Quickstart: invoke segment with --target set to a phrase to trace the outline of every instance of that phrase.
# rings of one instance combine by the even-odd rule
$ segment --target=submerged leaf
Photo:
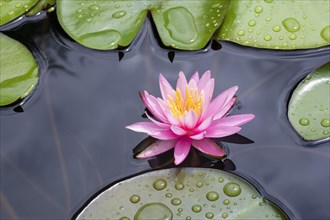
[[[38,66],[33,56],[29,50],[23,45],[15,40],[12,39],[3,34],[0,33],[0,43],[1,47],[0,56],[0,106],[8,105],[16,101],[25,97],[31,93],[35,87],[38,81]]]
[[[150,10],[161,39],[164,45],[178,49],[191,50],[195,50],[203,48],[220,25],[225,15],[225,12],[229,4],[229,0],[197,1],[179,1],[175,0],[169,1],[146,0],[136,1],[116,1],[112,0],[106,1],[100,0],[92,1],[76,0],[78,1],[66,0],[57,0],[57,14],[61,25],[68,35],[81,44],[92,49],[107,50],[128,46],[136,36],[142,26],[147,15],[148,10]]]
[[[227,172],[206,168],[174,168],[172,169],[160,170],[147,173],[125,180],[114,185],[97,195],[81,212],[76,214],[75,219],[135,219],[139,220],[146,219],[255,219],[288,219],[284,213],[277,207],[268,201],[262,198],[258,192],[250,183],[235,175]]]
[[[330,63],[327,63],[307,76],[297,87],[294,91],[290,100],[288,108],[288,116],[291,123],[294,128],[299,134],[302,137],[306,140],[318,140],[328,138],[330,137],[330,102],[329,98],[330,92]]]
[[[248,46],[261,48],[282,49],[288,50],[295,49],[317,48],[330,44],[330,15],[329,11],[330,5],[330,0],[307,1],[303,0],[288,1],[266,0],[261,1],[251,0],[236,0],[231,2],[225,19],[218,36],[218,40],[225,40]]]

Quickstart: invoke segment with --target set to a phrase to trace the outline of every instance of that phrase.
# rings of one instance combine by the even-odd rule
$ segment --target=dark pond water
[[[280,52],[250,49],[223,42],[222,50],[212,50],[209,45],[204,51],[177,53],[172,64],[167,57],[168,50],[160,48],[149,24],[141,35],[146,34],[119,62],[117,52],[96,52],[76,45],[69,48],[60,43],[57,23],[46,18],[40,21],[23,25],[8,34],[20,33],[24,42],[32,41],[43,54],[48,64],[47,72],[43,72],[42,79],[37,91],[23,106],[24,112],[8,115],[9,109],[1,109],[1,195],[1,219],[68,219],[87,199],[104,186],[118,179],[143,171],[151,169],[147,160],[133,160],[132,149],[147,136],[124,129],[126,125],[139,121],[144,109],[137,92],[147,89],[151,94],[160,95],[157,76],[161,72],[173,85],[176,81],[178,71],[183,70],[188,76],[197,70],[202,73],[210,68],[216,81],[215,95],[234,85],[239,85],[238,97],[239,105],[235,113],[252,113],[257,116],[254,121],[244,126],[240,134],[256,142],[248,145],[226,143],[230,151],[229,158],[235,165],[238,173],[259,183],[267,193],[281,202],[281,206],[293,213],[291,218],[304,219],[329,219],[329,182],[330,162],[329,141],[312,145],[302,142],[289,125],[285,115],[287,99],[295,85],[310,72],[330,60],[329,48],[308,51]],[[66,44],[72,44],[65,39]]]

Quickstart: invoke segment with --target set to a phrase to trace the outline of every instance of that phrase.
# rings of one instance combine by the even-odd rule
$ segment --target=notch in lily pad
[[[109,50],[128,46],[133,40],[141,28],[147,16],[148,11],[150,11],[160,37],[165,46],[177,49],[186,50],[197,50],[204,47],[221,24],[230,1],[226,0],[200,1],[170,1],[160,0],[122,1],[116,1],[112,0],[106,1],[99,0],[93,1],[87,1],[79,0],[75,1],[65,0],[57,0],[57,13],[60,24],[70,37],[79,43],[89,48],[101,50]]]
[[[298,134],[304,139],[310,141],[315,141],[330,138],[330,104],[329,100],[330,90],[330,63],[327,63],[314,71],[302,80],[295,89],[290,99],[288,109],[288,117],[291,124]]]
[[[243,219],[273,219],[284,220],[288,219],[287,215],[275,204],[263,198],[253,186],[242,178],[231,173],[207,168],[173,168],[169,169],[153,171],[124,180],[115,184],[106,189],[102,192],[95,195],[80,211],[76,213],[73,219],[108,219],[133,220],[152,219],[157,220],[170,219]]]
[[[39,76],[39,70],[37,62],[32,54],[24,45],[17,41],[1,33],[0,34],[0,45],[1,43],[0,60],[1,65],[0,72],[0,106],[7,106],[15,103],[21,100],[26,97],[33,92],[38,82]]]

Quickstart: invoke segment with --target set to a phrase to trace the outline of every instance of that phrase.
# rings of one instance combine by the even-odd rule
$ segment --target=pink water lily
[[[191,146],[206,154],[218,157],[223,157],[226,153],[211,139],[233,135],[241,130],[240,126],[250,121],[256,117],[252,114],[243,114],[230,116],[226,116],[227,112],[231,109],[236,100],[235,94],[238,88],[237,86],[232,87],[223,92],[212,100],[214,85],[214,80],[211,76],[211,71],[206,71],[200,79],[198,72],[194,73],[188,82],[183,72],[179,72],[179,77],[175,91],[167,80],[160,73],[159,81],[162,98],[157,98],[151,95],[146,91],[140,94],[143,102],[147,108],[152,113],[152,117],[146,113],[151,122],[139,122],[125,127],[137,132],[143,132],[159,140],[149,146],[143,151],[136,156],[140,158],[152,157],[174,148],[174,163],[177,165],[183,162],[189,153]]]

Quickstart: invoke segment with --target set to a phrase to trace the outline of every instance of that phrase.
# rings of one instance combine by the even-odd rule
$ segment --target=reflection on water
[[[329,207],[329,142],[320,144],[316,147],[301,146],[292,134],[292,130],[281,113],[285,100],[282,95],[283,91],[291,91],[298,79],[302,78],[311,70],[329,61],[329,50],[316,52],[311,56],[299,56],[299,52],[291,53],[293,56],[277,57],[276,52],[268,52],[258,56],[257,50],[247,49],[225,43],[220,51],[211,50],[201,53],[177,53],[172,64],[168,59],[166,51],[155,44],[151,30],[138,49],[118,63],[118,56],[99,56],[89,50],[70,49],[58,43],[50,33],[48,23],[43,20],[31,26],[27,24],[18,30],[27,38],[33,38],[36,44],[43,52],[48,61],[49,67],[42,89],[37,99],[21,113],[17,113],[9,116],[1,115],[1,180],[1,219],[16,218],[29,219],[67,219],[87,199],[100,188],[115,180],[150,168],[147,160],[134,160],[132,150],[145,135],[131,132],[124,127],[139,120],[144,107],[138,96],[139,91],[148,90],[151,94],[160,95],[158,84],[158,73],[161,72],[173,85],[176,81],[178,72],[192,73],[197,70],[201,73],[210,69],[216,81],[215,94],[237,84],[240,88],[237,94],[240,105],[234,113],[254,113],[257,119],[244,126],[240,134],[254,141],[252,144],[226,143],[230,151],[228,159],[232,161],[238,171],[247,178],[256,180],[271,195],[279,200],[299,218],[306,219],[326,219],[330,218]]]

